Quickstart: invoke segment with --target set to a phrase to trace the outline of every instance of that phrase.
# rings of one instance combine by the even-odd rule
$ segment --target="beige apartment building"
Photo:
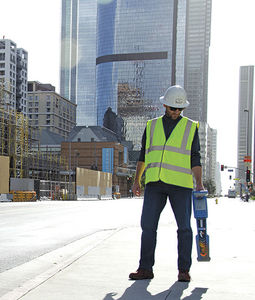
[[[52,132],[56,133],[66,138],[67,138],[69,134],[72,129],[76,124],[76,106],[78,106],[55,92],[55,87],[50,84],[43,84],[39,82],[35,81],[28,81],[28,114],[29,124],[35,128],[43,129],[47,129]]]

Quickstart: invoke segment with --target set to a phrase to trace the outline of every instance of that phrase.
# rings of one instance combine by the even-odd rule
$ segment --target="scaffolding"
[[[20,112],[17,112],[13,110],[6,111],[2,106],[0,109],[0,156],[10,156],[10,178],[23,178],[38,179],[41,183],[42,195],[45,196],[60,199],[61,190],[67,190],[68,177],[64,171],[68,170],[68,167],[66,159],[61,157],[60,153],[53,153],[50,148],[46,151],[41,151],[39,139],[40,135],[37,128],[33,128],[29,125],[27,117]]]
[[[12,95],[10,85],[9,83],[0,78],[0,156],[9,156],[10,160],[10,178],[27,178],[39,180],[43,189],[42,194],[48,197],[55,193],[55,196],[60,193],[61,189],[67,191],[68,176],[66,174],[68,167],[66,159],[61,157],[61,150],[57,153],[52,152],[50,148],[46,152],[41,150],[40,143],[40,128],[30,126],[28,119],[23,113],[17,111],[11,107],[11,99]]]

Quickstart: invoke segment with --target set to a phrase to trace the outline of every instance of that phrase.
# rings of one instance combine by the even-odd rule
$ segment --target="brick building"
[[[112,183],[114,191],[119,191],[122,196],[127,196],[131,183],[129,179],[132,175],[127,167],[128,167],[128,151],[127,147],[118,141],[115,133],[106,128],[97,126],[76,126],[70,134],[68,141],[61,143],[61,156],[66,158],[71,169],[73,170],[77,167],[107,172],[112,174]]]

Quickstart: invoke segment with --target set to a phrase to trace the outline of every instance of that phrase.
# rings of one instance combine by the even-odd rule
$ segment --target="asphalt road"
[[[142,206],[142,198],[125,198],[127,199],[90,201],[45,201],[29,203],[0,203],[0,273],[13,268],[40,256],[79,240],[94,233],[106,230],[140,225],[140,218]],[[208,199],[209,212],[208,225],[208,232],[211,241],[211,251],[217,253],[223,251],[228,246],[228,252],[237,251],[243,254],[247,240],[246,229],[254,227],[254,216],[255,200],[248,203],[243,202],[237,199],[220,198],[217,205],[215,199]],[[160,224],[172,224],[176,229],[175,220],[169,204],[167,205],[161,215]],[[230,233],[234,232],[238,239],[238,243],[233,247],[228,244],[228,235],[221,236],[222,229]],[[192,217],[194,237],[196,234],[196,230],[195,219]],[[225,247],[218,247],[219,244]]]
[[[255,201],[244,202],[237,198],[233,199],[223,198],[215,199],[211,197],[208,201],[208,233],[210,237],[210,263],[200,263],[196,261],[197,256],[195,239],[196,233],[196,225],[195,218],[191,218],[194,236],[192,275],[192,282],[180,291],[180,286],[175,283],[169,288],[169,284],[176,278],[176,262],[177,254],[176,225],[169,203],[165,208],[160,219],[155,272],[156,276],[150,284],[131,283],[127,279],[128,272],[136,266],[139,253],[140,241],[140,230],[139,223],[142,203],[142,199],[125,199],[106,201],[43,202],[31,203],[0,203],[0,237],[1,241],[0,250],[2,271],[0,275],[0,298],[4,300],[15,299],[85,299],[110,299],[109,292],[114,291],[114,299],[134,299],[134,295],[138,295],[138,299],[155,299],[170,299],[179,299],[181,294],[183,299],[200,299],[202,294],[204,299],[243,299],[254,299],[254,278],[253,274],[255,241],[253,237],[255,230]],[[117,229],[125,227],[122,231]]]
[[[142,199],[127,199],[100,201],[47,201],[28,203],[0,203],[0,273],[31,260],[37,257],[66,245],[98,231],[128,226],[135,226],[139,225],[142,202]]]

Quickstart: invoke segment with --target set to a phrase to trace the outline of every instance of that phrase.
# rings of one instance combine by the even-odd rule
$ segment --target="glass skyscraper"
[[[238,178],[240,178],[242,183],[246,182],[245,173],[247,165],[253,174],[255,167],[244,162],[245,156],[253,156],[252,150],[254,147],[253,129],[254,125],[253,116],[253,112],[254,106],[253,102],[254,92],[254,66],[253,65],[249,66],[241,66],[239,73],[239,96],[238,119],[238,141],[237,156]]]
[[[61,78],[60,91],[61,95],[77,104],[77,125],[103,125],[106,111],[110,109],[122,119],[119,124],[124,124],[123,130],[126,140],[134,142],[134,150],[139,150],[141,139],[147,120],[163,114],[164,110],[159,98],[171,84],[179,84],[185,87],[191,106],[184,112],[189,118],[205,122],[207,118],[207,99],[208,53],[210,37],[210,26],[211,0],[74,0],[62,0],[62,40],[61,63]]]
[[[98,4],[98,11],[96,77],[97,118],[99,126],[103,124],[104,115],[109,107],[123,119],[126,140],[132,140],[134,144],[134,149],[139,150],[141,139],[147,120],[163,113],[163,107],[159,100],[159,96],[163,95],[166,89],[172,84],[176,84],[176,70],[178,69],[178,79],[182,83],[184,79],[185,26],[185,1],[177,1],[157,0],[114,0],[107,4]],[[183,17],[177,18],[178,9]],[[177,44],[179,50],[177,55]],[[181,25],[177,24],[180,20]]]
[[[185,80],[184,87],[187,93],[191,105],[184,111],[184,115],[194,120],[207,122],[208,74],[209,47],[210,45],[211,19],[211,12],[212,0],[187,0],[186,21],[186,40],[185,63],[185,74],[184,76]]]
[[[61,38],[61,57],[60,80],[60,95],[66,98],[77,104],[77,125],[96,125],[95,78],[96,44],[96,30],[97,8],[97,0],[62,0],[62,15]]]

